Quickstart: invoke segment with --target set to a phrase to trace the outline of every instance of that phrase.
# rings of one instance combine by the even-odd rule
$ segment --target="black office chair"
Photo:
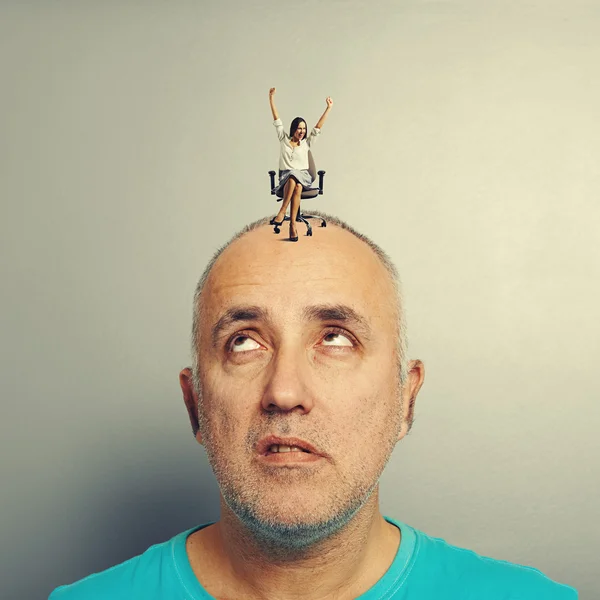
[[[311,187],[309,190],[303,190],[300,200],[311,199],[323,194],[323,184],[325,173],[324,169],[317,172],[311,150],[308,155],[309,161],[309,172],[313,180],[313,186],[314,186],[318,174],[318,187]],[[307,236],[312,236],[312,227],[307,219],[321,219],[321,227],[326,227],[327,224],[325,219],[319,216],[302,213],[301,206],[298,213],[296,221],[305,223],[307,230]],[[273,170],[269,172],[271,187],[271,194],[276,196],[275,187],[276,189],[275,180],[276,172]],[[277,194],[278,201],[282,200],[284,191]],[[279,226],[275,225],[274,228],[275,234],[280,232]],[[286,215],[283,222],[290,220],[290,217]]]

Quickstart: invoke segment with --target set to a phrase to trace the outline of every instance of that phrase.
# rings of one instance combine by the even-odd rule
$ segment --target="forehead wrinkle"
[[[360,252],[358,257],[348,249],[344,235],[341,243],[332,245],[331,240],[325,238],[310,248],[310,254],[295,255],[291,270],[286,251],[273,244],[270,239],[253,232],[235,242],[219,257],[206,281],[202,306],[205,317],[217,310],[233,303],[266,306],[271,310],[277,309],[277,302],[273,303],[276,297],[289,295],[290,285],[300,284],[299,295],[311,297],[320,304],[343,304],[348,299],[356,300],[369,306],[374,299],[373,294],[377,296],[378,311],[373,315],[367,310],[362,323],[371,324],[370,316],[380,316],[382,296],[395,298],[394,284],[377,255],[365,245],[366,252]],[[340,288],[328,289],[329,284],[354,281],[351,291],[344,285]],[[367,279],[363,276],[358,283],[355,278],[357,266],[363,274],[368,273]],[[323,254],[327,255],[326,269],[322,267]],[[323,315],[312,314],[313,320],[322,320]],[[296,318],[306,319],[308,315],[298,312]],[[341,321],[349,319],[347,314]],[[354,297],[348,297],[349,290]],[[354,319],[357,325],[361,319]],[[359,240],[351,239],[354,244]],[[313,297],[316,292],[319,298]],[[315,266],[319,272],[314,272]]]
[[[316,320],[325,322],[329,321],[333,321],[345,323],[352,323],[360,328],[365,334],[369,334],[371,330],[368,319],[364,317],[351,307],[347,305],[339,303],[335,304],[330,304],[326,303],[324,304],[315,305],[305,307],[303,311],[304,318],[308,320]]]
[[[267,320],[271,318],[268,310],[259,306],[251,305],[239,305],[228,308],[212,327],[211,331],[213,343],[215,343],[221,331],[222,331],[234,323],[246,321]]]

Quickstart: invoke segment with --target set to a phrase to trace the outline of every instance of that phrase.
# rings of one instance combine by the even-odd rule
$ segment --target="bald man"
[[[51,600],[92,599],[247,599],[494,600],[565,600],[577,598],[576,590],[554,582],[535,569],[482,557],[428,536],[380,512],[378,480],[396,444],[409,432],[416,399],[425,375],[421,361],[407,359],[403,308],[395,268],[379,247],[339,220],[326,215],[329,225],[304,244],[290,244],[273,235],[266,218],[247,227],[218,252],[199,281],[194,300],[192,366],[180,372],[180,384],[196,440],[204,447],[220,488],[222,516],[217,523],[201,525],[149,550],[128,562],[54,591]]]

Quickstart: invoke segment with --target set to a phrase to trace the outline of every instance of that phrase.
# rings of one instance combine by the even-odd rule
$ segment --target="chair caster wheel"
[[[322,228],[323,226],[323,228],[327,226],[327,225],[326,221],[323,221],[321,225]]]
[[[312,230],[308,230],[310,231],[307,231],[307,236],[312,236]]]
[[[280,228],[278,227],[274,227],[274,233],[279,234],[280,232]]]

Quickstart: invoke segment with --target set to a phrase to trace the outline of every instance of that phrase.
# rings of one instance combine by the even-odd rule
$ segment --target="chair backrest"
[[[317,172],[311,149],[308,153],[309,167],[309,172],[314,182],[317,178]]]

